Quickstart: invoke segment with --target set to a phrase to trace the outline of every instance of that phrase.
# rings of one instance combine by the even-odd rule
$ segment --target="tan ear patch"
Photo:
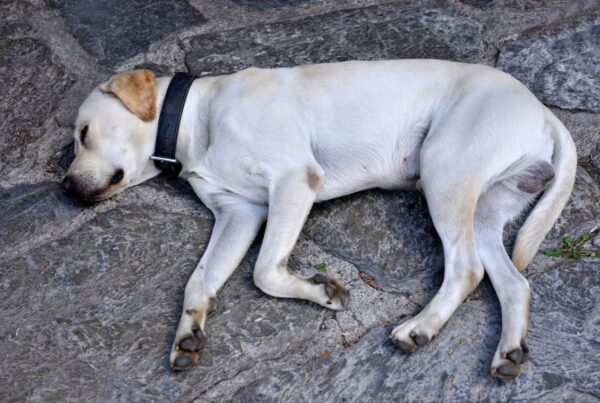
[[[109,82],[104,84],[100,87],[102,91],[116,95],[129,110],[141,119],[145,121],[153,120],[156,116],[156,81],[154,73],[149,70],[135,70],[114,75]]]

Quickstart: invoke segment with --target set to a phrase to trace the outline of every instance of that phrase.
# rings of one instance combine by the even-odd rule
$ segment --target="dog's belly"
[[[420,166],[419,154],[422,142],[426,134],[424,131],[416,131],[412,134],[401,136],[390,136],[375,144],[371,141],[347,143],[321,144],[313,147],[313,152],[317,161],[325,171],[325,180],[322,186],[317,192],[316,201],[328,200],[371,188],[396,189],[413,188],[419,178]]]

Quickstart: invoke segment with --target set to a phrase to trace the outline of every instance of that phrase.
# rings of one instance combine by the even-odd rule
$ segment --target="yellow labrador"
[[[285,265],[313,203],[371,188],[400,189],[418,187],[424,191],[433,221],[444,246],[445,272],[442,287],[422,312],[394,329],[389,337],[402,351],[409,352],[430,342],[487,271],[499,298],[502,311],[502,335],[491,365],[492,374],[503,379],[517,377],[527,351],[525,343],[530,292],[527,280],[519,273],[531,260],[569,198],[575,178],[576,154],[572,139],[564,125],[517,80],[491,67],[432,60],[402,60],[398,61],[352,62],[271,69],[249,69],[230,75],[197,79],[191,86],[181,119],[175,158],[183,164],[180,176],[188,180],[202,202],[215,214],[215,225],[207,249],[185,288],[184,306],[169,359],[174,370],[193,366],[203,346],[206,315],[214,304],[216,293],[239,264],[265,220],[266,230],[254,272],[254,283],[268,295],[309,300],[333,310],[345,308],[349,292],[335,279],[320,274],[307,278],[289,272]],[[170,78],[157,78],[148,69],[117,74],[92,92],[80,108],[75,131],[76,156],[62,185],[64,191],[81,200],[102,200],[160,173],[150,159],[155,146],[158,116]],[[544,192],[519,233],[511,261],[502,243],[502,228],[537,197]]]

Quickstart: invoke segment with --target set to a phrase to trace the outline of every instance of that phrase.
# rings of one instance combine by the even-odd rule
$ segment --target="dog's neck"
[[[205,154],[209,144],[209,132],[208,127],[209,123],[208,114],[210,102],[218,77],[206,77],[196,79],[189,90],[181,118],[180,122],[175,155],[175,159],[182,164],[182,170],[179,176],[185,176],[186,169],[193,160]],[[161,111],[163,103],[171,77],[163,77],[157,79],[157,111]],[[156,139],[158,125],[159,114],[154,120],[152,126],[153,133],[150,137],[154,145]],[[155,164],[149,158],[149,164]]]

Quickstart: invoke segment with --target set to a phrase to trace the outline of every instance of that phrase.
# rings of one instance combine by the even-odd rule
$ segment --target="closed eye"
[[[87,125],[83,127],[80,132],[80,141],[82,145],[85,145],[85,141],[87,136],[88,131],[88,127]]]

